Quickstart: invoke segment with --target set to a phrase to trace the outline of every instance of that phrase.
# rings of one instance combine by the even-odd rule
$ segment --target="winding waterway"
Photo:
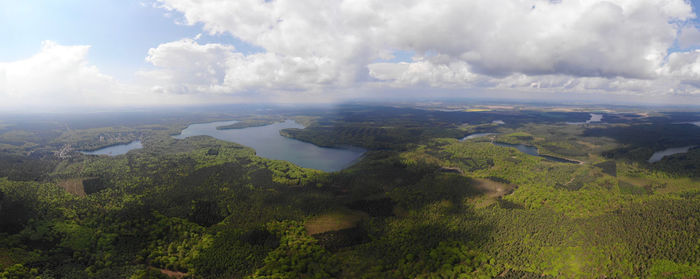
[[[88,155],[104,155],[115,156],[125,154],[130,150],[139,149],[143,147],[141,141],[137,140],[138,141],[133,141],[127,144],[114,145],[106,147],[92,151],[81,151],[81,153]]]
[[[521,152],[525,153],[529,155],[541,157],[548,160],[557,162],[577,164],[581,164],[581,162],[553,156],[539,154],[537,147],[533,146],[526,145],[520,144],[512,144],[500,142],[493,142],[493,144],[498,146],[505,147],[510,147],[515,148]]]
[[[498,134],[496,133],[474,133],[466,136],[459,140],[461,141],[465,141],[466,140],[473,139],[486,136]]]
[[[529,155],[541,157],[551,161],[566,163],[581,164],[580,161],[571,160],[563,158],[546,155],[539,154],[538,148],[534,146],[525,145],[521,144],[512,144],[500,142],[493,142],[492,140],[492,144],[503,147],[511,147],[516,149],[519,151]],[[475,133],[467,136],[459,140],[462,141],[496,134],[498,133]]]
[[[281,136],[279,130],[290,128],[305,128],[294,120],[287,120],[282,122],[264,126],[235,129],[217,130],[216,127],[230,125],[238,121],[227,121],[196,124],[190,125],[174,138],[182,139],[193,136],[205,135],[226,141],[233,142],[253,148],[258,156],[272,159],[289,161],[302,167],[321,170],[329,172],[338,171],[350,166],[360,158],[366,150],[361,148],[354,147],[340,148],[330,148],[322,147],[309,143]]]
[[[659,161],[665,157],[671,155],[683,153],[687,153],[690,149],[696,147],[694,146],[685,146],[683,147],[669,148],[664,150],[658,151],[652,154],[652,155],[648,160],[649,163],[654,163]]]

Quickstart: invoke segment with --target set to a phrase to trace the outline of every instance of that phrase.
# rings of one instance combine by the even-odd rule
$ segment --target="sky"
[[[526,100],[588,101],[602,103],[626,103],[700,105],[700,21],[697,17],[697,1],[671,0],[442,0],[236,0],[82,0],[0,0],[0,110],[46,110],[66,108],[241,103],[329,103],[360,100],[447,98],[508,98]]]

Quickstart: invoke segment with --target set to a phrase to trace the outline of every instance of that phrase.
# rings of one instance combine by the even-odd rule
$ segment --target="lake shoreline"
[[[690,146],[685,146],[679,147],[667,148],[663,150],[655,151],[647,161],[648,163],[653,164],[658,162],[662,160],[666,157],[678,154],[682,154],[687,153],[694,149],[699,148],[700,148],[700,145],[692,145]]]
[[[351,166],[368,151],[364,148],[351,146],[323,146],[286,136],[284,132],[285,129],[301,129],[305,127],[290,118],[282,122],[278,122],[267,125],[232,129],[221,129],[217,127],[234,125],[241,122],[236,120],[226,121],[218,121],[206,123],[192,124],[173,137],[177,139],[182,139],[193,136],[210,136],[216,139],[236,143],[254,149],[257,156],[270,159],[287,161],[301,167],[330,172],[339,171]]]

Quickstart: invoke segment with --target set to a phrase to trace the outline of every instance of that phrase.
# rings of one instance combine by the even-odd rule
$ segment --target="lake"
[[[174,138],[182,139],[193,136],[206,135],[221,140],[238,143],[255,149],[258,156],[271,159],[283,160],[291,162],[302,167],[332,172],[341,170],[353,164],[365,153],[365,149],[355,147],[339,148],[330,148],[322,147],[309,143],[281,136],[279,131],[283,129],[292,128],[304,129],[302,125],[292,120],[286,121],[269,125],[237,129],[217,130],[216,127],[230,125],[238,121],[223,121],[190,125]]]
[[[580,164],[581,162],[552,156],[546,155],[540,155],[537,147],[533,146],[526,145],[520,144],[512,144],[500,142],[493,142],[493,144],[498,146],[505,147],[510,147],[515,148],[521,152],[525,153],[529,155],[541,157],[551,161],[566,163]]]
[[[694,125],[700,127],[700,121],[690,121],[686,122],[682,122],[672,123],[675,124],[689,124]]]
[[[129,151],[135,149],[139,149],[143,147],[141,141],[137,140],[138,141],[133,141],[127,144],[114,145],[99,149],[92,151],[81,151],[81,153],[88,155],[104,155],[115,156],[125,154]]]
[[[459,140],[462,141],[476,138],[492,135],[498,134],[496,133],[473,133]]]
[[[590,113],[590,119],[584,122],[565,122],[568,124],[572,124],[576,125],[581,124],[588,124],[593,123],[602,122],[603,116],[603,114],[598,114]]]
[[[690,149],[696,147],[694,146],[687,146],[683,147],[669,148],[664,150],[658,151],[652,154],[652,155],[647,162],[652,163],[660,161],[663,157],[682,153],[687,153]]]
[[[601,122],[603,115],[601,114],[597,114],[591,113],[590,115],[590,119],[586,121],[586,123],[599,122]]]

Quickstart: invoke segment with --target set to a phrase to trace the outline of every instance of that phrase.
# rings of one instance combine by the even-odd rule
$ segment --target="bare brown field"
[[[515,186],[506,184],[494,181],[489,179],[479,178],[472,178],[475,182],[474,186],[478,189],[484,191],[487,196],[492,197],[498,197],[506,195],[512,192]]]
[[[359,211],[349,210],[338,211],[324,214],[313,218],[309,220],[305,223],[305,227],[309,235],[313,235],[330,231],[335,231],[352,228],[356,227],[361,220],[367,216],[365,213]]]
[[[10,257],[10,251],[5,249],[0,249],[0,268],[6,268],[13,265],[14,263],[12,259]]]
[[[474,183],[473,186],[477,189],[483,191],[483,195],[470,200],[476,208],[482,208],[492,204],[496,202],[498,198],[502,197],[511,193],[512,193],[515,188],[515,186],[494,181],[489,179],[479,178],[473,178]]]
[[[80,196],[85,196],[86,194],[84,190],[83,182],[84,178],[70,178],[72,179],[67,179],[59,182],[58,185],[59,186],[64,189],[68,192],[75,195]]]
[[[176,278],[178,279],[183,278],[188,275],[187,274],[182,272],[180,272],[164,269],[159,269],[160,272],[170,278]]]

